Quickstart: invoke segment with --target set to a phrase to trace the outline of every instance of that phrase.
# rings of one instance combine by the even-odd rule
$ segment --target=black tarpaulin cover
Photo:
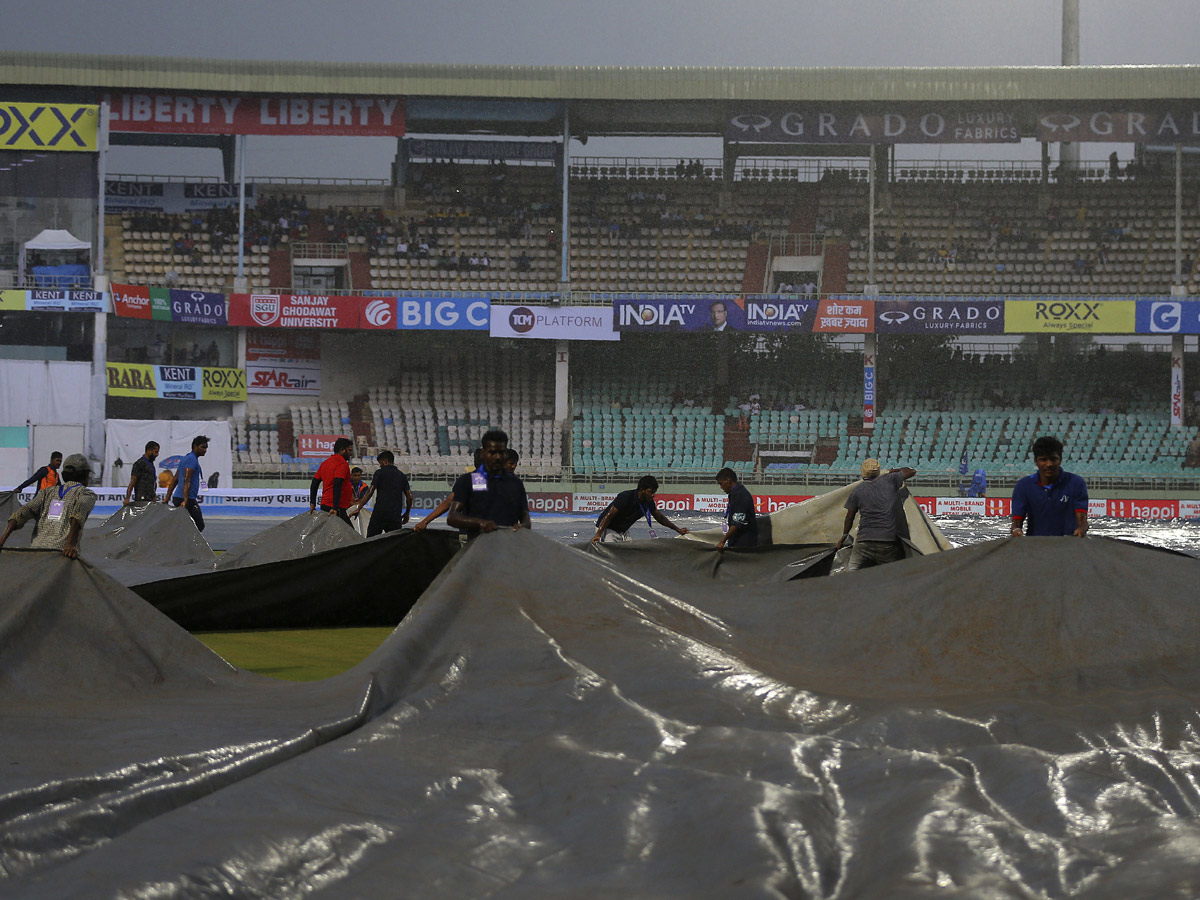
[[[829,578],[776,581],[777,559],[757,581],[749,564],[733,579],[674,578],[672,559],[627,569],[523,530],[480,537],[445,569],[379,651],[346,674],[309,685],[275,683],[226,668],[164,617],[94,568],[47,553],[0,554],[0,898],[558,898],[562,897],[1185,898],[1200,892],[1199,560],[1107,539],[1006,539]]]

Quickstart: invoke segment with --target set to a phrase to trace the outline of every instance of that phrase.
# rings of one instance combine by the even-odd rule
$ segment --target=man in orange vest
[[[57,485],[60,480],[58,471],[62,463],[63,457],[62,452],[54,451],[51,455],[48,465],[38,469],[24,482],[15,489],[15,493],[19,493],[27,487],[37,482],[37,491]]]

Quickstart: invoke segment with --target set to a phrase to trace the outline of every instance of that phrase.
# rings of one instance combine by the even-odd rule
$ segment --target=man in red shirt
[[[336,515],[353,528],[346,511],[353,503],[353,490],[351,484],[351,475],[348,460],[352,453],[353,443],[349,438],[341,437],[334,442],[332,455],[321,464],[310,484],[310,512],[315,511],[318,487],[321,488],[321,511]]]

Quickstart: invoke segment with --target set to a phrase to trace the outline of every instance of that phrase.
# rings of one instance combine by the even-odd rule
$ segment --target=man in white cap
[[[77,559],[80,533],[96,501],[96,495],[87,486],[90,474],[90,466],[85,455],[77,453],[67,456],[62,466],[59,483],[40,489],[32,501],[10,516],[7,527],[0,537],[1,549],[11,533],[32,519],[37,519],[37,532],[31,543],[32,549],[58,549],[68,558]]]
[[[845,504],[846,514],[842,536],[836,548],[841,549],[853,526],[856,515],[861,514],[858,533],[852,549],[847,571],[898,561],[905,556],[904,546],[898,535],[896,501],[905,481],[917,474],[913,468],[905,467],[890,470],[882,475],[878,459],[870,458],[863,462],[861,470],[863,481],[853,489]]]

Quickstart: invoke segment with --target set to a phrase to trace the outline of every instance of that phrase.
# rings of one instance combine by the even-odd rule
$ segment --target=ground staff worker
[[[845,504],[846,514],[842,536],[835,549],[841,549],[850,533],[856,516],[861,514],[857,538],[852,549],[847,572],[901,560],[905,555],[904,546],[898,535],[895,503],[905,481],[917,474],[911,467],[901,467],[882,474],[878,460],[871,458],[864,461],[861,468],[862,482],[853,489]]]
[[[481,439],[482,463],[477,469],[460,476],[453,486],[447,523],[450,527],[459,529],[461,534],[473,535],[494,531],[501,527],[510,527],[514,530],[531,527],[527,495],[522,481],[517,475],[505,471],[505,462],[507,455],[508,435],[502,430],[489,430]]]
[[[640,519],[645,518],[648,525],[650,538],[657,538],[653,525],[654,521],[682,535],[688,533],[688,529],[676,526],[658,510],[654,498],[659,486],[657,479],[650,474],[639,478],[636,489],[620,492],[596,520],[597,530],[591,542],[601,542],[607,530],[611,530],[623,539],[627,539],[627,532]]]
[[[353,441],[345,437],[339,437],[334,443],[331,456],[322,462],[310,483],[310,513],[317,509],[317,492],[321,490],[321,511],[332,515],[336,515],[353,528],[347,512],[354,502],[350,468],[348,462],[353,450]]]
[[[68,558],[77,558],[81,531],[97,499],[95,493],[87,487],[90,475],[90,464],[83,454],[70,454],[62,467],[62,478],[53,485],[40,489],[31,502],[10,516],[7,527],[0,537],[1,549],[12,532],[34,518],[39,526],[30,546],[35,549],[58,549]]]
[[[1037,471],[1020,479],[1013,488],[1011,511],[1012,517],[1011,536],[1020,537],[1026,533],[1030,536],[1069,536],[1084,537],[1088,529],[1087,517],[1089,498],[1086,484],[1082,478],[1061,468],[1063,444],[1056,437],[1045,436],[1037,439],[1031,447]],[[1023,530],[1027,520],[1028,531]]]

